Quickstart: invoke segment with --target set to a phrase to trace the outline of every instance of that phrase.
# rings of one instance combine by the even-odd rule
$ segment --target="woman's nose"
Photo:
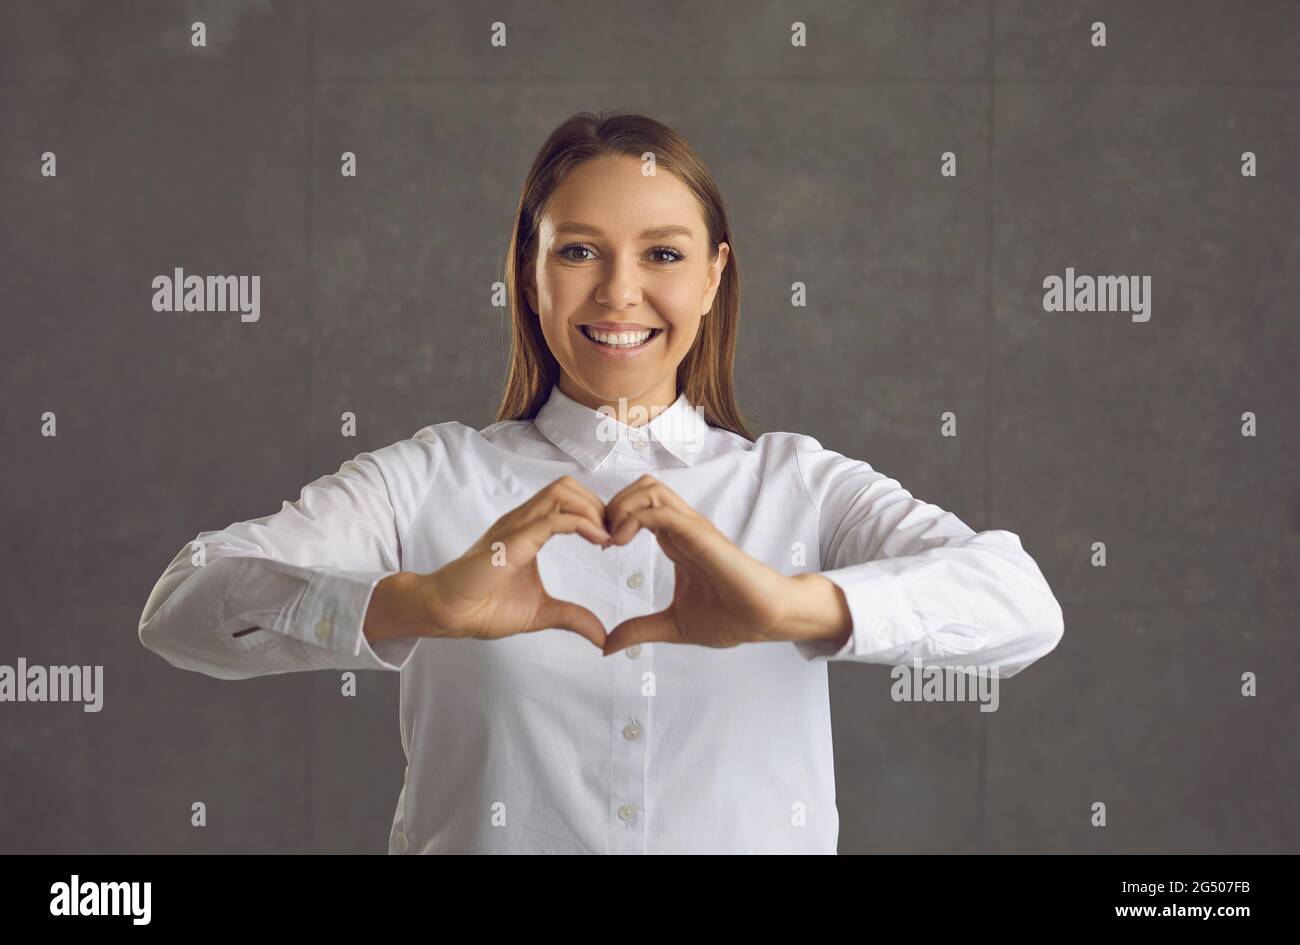
[[[640,272],[635,261],[616,256],[609,264],[597,294],[597,300],[611,308],[617,310],[638,305],[641,301],[642,289],[640,282]]]

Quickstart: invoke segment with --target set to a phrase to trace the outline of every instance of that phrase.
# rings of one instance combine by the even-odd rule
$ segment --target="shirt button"
[[[891,626],[888,622],[881,620],[876,629],[876,635],[878,639],[885,641],[889,639]]]
[[[642,449],[646,448],[647,444],[646,440],[638,437],[633,439],[633,443],[634,447],[638,449]]]
[[[328,642],[332,635],[332,623],[328,617],[322,617],[316,625],[315,629],[317,637],[323,642]]]
[[[636,812],[636,808],[629,804],[624,804],[619,807],[618,812],[618,816],[624,821],[629,823],[634,819]]]
[[[638,658],[641,652],[641,644],[635,644],[623,650],[624,651],[628,659],[634,659]]]
[[[630,723],[623,728],[623,735],[626,740],[633,741],[640,737],[641,731],[640,727],[635,723]]]
[[[643,584],[644,578],[640,571],[634,571],[627,577],[627,585],[634,589],[638,588]]]
[[[405,853],[408,849],[409,845],[407,835],[403,832],[398,831],[395,836],[395,847],[399,853]]]

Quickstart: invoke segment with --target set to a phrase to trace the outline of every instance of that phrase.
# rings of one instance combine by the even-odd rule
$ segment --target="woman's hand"
[[[437,636],[494,639],[551,627],[575,631],[609,654],[640,642],[690,643],[713,647],[731,647],[744,642],[827,640],[842,646],[851,632],[851,616],[841,591],[822,575],[810,573],[787,576],[741,551],[709,521],[660,481],[647,474],[614,496],[607,505],[569,475],[561,478],[497,521],[459,558],[430,574],[399,573],[385,578],[376,586],[365,620],[364,633],[371,642],[398,636]],[[543,587],[536,561],[537,552],[554,534],[575,533],[602,547],[627,544],[641,527],[652,531],[676,570],[673,602],[665,611],[626,620],[607,635],[598,617],[586,607],[551,597]]]
[[[370,640],[405,635],[494,639],[549,628],[570,629],[602,648],[607,638],[603,625],[592,611],[579,605],[551,597],[542,584],[536,558],[538,551],[554,534],[575,533],[602,547],[611,537],[604,527],[604,505],[598,497],[567,474],[539,491],[536,495],[500,518],[462,556],[430,574],[390,576],[376,587],[375,615],[367,611],[366,634]],[[401,579],[380,595],[380,588],[393,577]]]
[[[661,612],[629,619],[611,630],[603,649],[606,656],[635,643],[652,642],[688,643],[713,647],[731,647],[741,643],[783,640],[824,640],[845,642],[851,629],[851,616],[841,593],[829,580],[818,574],[787,576],[743,552],[709,521],[660,481],[647,474],[614,496],[606,506],[606,518],[613,545],[626,545],[642,527],[651,531],[676,570],[673,603]]]

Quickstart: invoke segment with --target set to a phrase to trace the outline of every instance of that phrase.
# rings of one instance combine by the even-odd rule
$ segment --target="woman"
[[[580,114],[563,123],[544,144],[523,184],[506,275],[513,320],[512,362],[497,422],[480,431],[450,420],[345,463],[272,515],[197,535],[164,572],[141,615],[140,641],[176,666],[228,679],[313,669],[400,670],[401,732],[408,763],[389,841],[389,852],[835,852],[838,835],[826,663],[830,660],[993,668],[1008,677],[1053,649],[1063,632],[1062,611],[1035,563],[1010,531],[974,532],[954,515],[914,498],[894,480],[800,433],[748,434],[733,396],[732,363],[739,317],[739,276],[722,199],[702,161],[680,134],[645,116]]]

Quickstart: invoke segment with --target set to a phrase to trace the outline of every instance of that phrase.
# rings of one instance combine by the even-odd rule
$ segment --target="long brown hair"
[[[696,341],[677,369],[677,388],[691,404],[702,408],[708,423],[754,440],[735,401],[732,369],[738,328],[740,292],[738,261],[720,194],[705,164],[686,139],[668,125],[642,115],[621,112],[581,112],[562,122],[542,145],[524,182],[506,262],[505,282],[511,311],[512,331],[510,366],[496,420],[534,419],[559,377],[559,367],[542,334],[538,313],[531,310],[522,288],[537,254],[539,214],[566,174],[582,163],[609,155],[626,155],[641,160],[646,151],[653,153],[656,167],[672,173],[694,193],[702,209],[713,259],[721,242],[728,242],[731,251],[710,311],[703,318]]]

